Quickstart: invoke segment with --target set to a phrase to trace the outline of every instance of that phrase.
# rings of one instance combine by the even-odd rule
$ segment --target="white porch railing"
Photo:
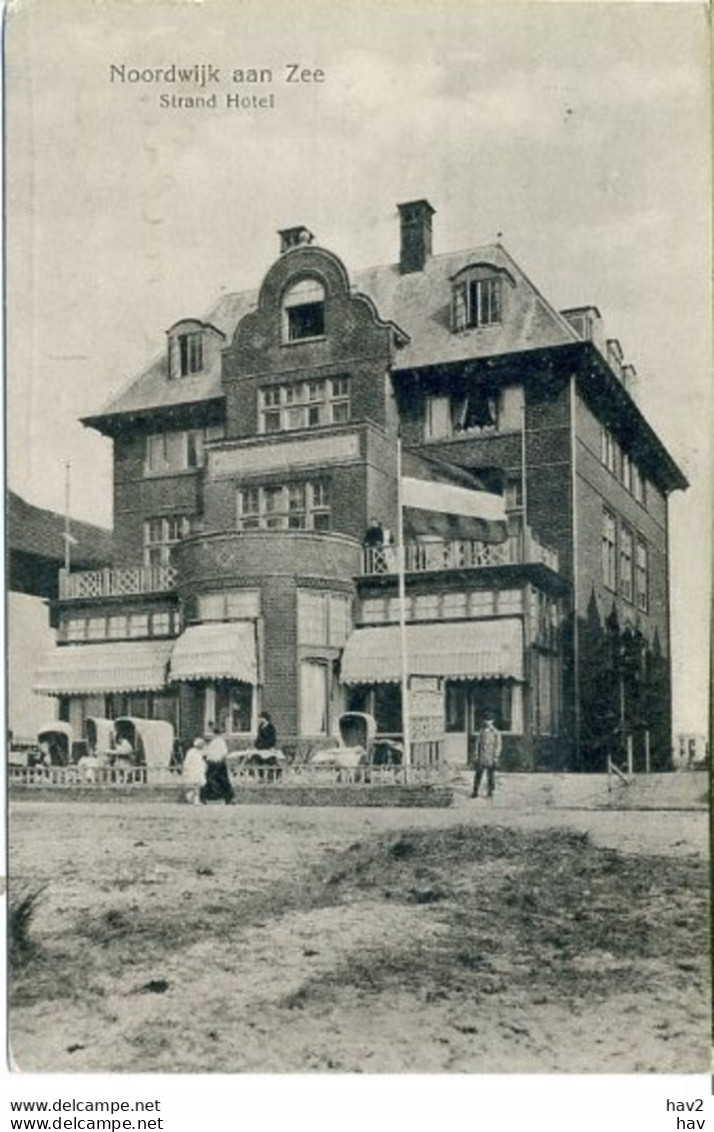
[[[447,768],[438,764],[415,766],[406,771],[403,767],[378,766],[337,767],[294,764],[282,767],[262,766],[230,767],[230,777],[235,786],[257,788],[268,786],[321,788],[345,785],[375,785],[438,784],[447,780]],[[182,787],[183,781],[180,769],[169,768],[161,769],[133,768],[27,767],[11,766],[8,770],[9,785],[61,791],[78,787],[109,790],[128,787],[139,790],[148,786],[163,786]]]
[[[59,572],[59,595],[61,599],[78,599],[123,596],[169,591],[175,586],[176,570],[171,564],[160,566],[135,566],[69,573],[62,568]]]
[[[26,767],[10,765],[8,769],[8,780],[10,785],[28,786],[38,788],[54,788],[61,789],[80,786],[88,786],[101,788],[126,787],[143,787],[147,785],[181,785],[181,770],[176,768],[116,767],[82,767],[75,765],[64,767],[46,767],[42,766]]]
[[[410,542],[405,544],[405,569],[406,573],[535,563],[542,564],[557,572],[559,568],[558,553],[539,542],[527,528],[509,536],[503,543],[487,543],[475,540],[461,541],[451,541],[436,539]],[[363,574],[389,574],[397,572],[397,552],[394,546],[366,547],[364,551]]]
[[[279,785],[283,787],[303,787],[320,788],[347,785],[373,785],[436,784],[447,781],[446,769],[434,767],[411,768],[408,772],[402,767],[379,767],[370,765],[354,767],[337,767],[302,765],[290,765],[283,768],[251,766],[238,767],[231,770],[231,778],[235,786],[258,787],[266,785]]]

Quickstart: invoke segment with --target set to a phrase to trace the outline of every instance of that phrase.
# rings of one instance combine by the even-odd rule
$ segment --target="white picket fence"
[[[268,786],[316,788],[342,786],[388,786],[441,784],[449,778],[445,767],[419,767],[415,768],[366,766],[348,767],[314,766],[307,764],[294,764],[285,766],[231,766],[230,776],[234,786],[258,789]],[[9,787],[17,786],[60,790],[76,787],[88,787],[107,790],[130,787],[139,790],[148,786],[183,786],[180,768],[148,769],[144,767],[126,768],[32,767],[11,766],[8,770]]]

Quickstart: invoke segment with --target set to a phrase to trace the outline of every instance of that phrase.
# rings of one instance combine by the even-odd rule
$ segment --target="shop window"
[[[455,732],[464,733],[467,729],[467,685],[462,682],[447,681],[445,693],[445,729],[447,733]]]
[[[252,703],[253,687],[249,684],[226,680],[222,680],[215,683],[215,720],[219,733],[231,734],[251,732],[252,727]]]
[[[328,697],[329,685],[327,664],[304,659],[300,666],[300,727],[301,735],[327,735],[329,726],[329,701]]]
[[[482,726],[487,712],[494,716],[497,729],[509,732],[512,728],[512,685],[501,681],[494,681],[484,680],[471,684],[470,691],[471,724],[474,733]]]
[[[373,701],[374,707],[374,714],[377,725],[377,731],[381,734],[402,735],[402,690],[400,684],[394,683],[375,685]]]

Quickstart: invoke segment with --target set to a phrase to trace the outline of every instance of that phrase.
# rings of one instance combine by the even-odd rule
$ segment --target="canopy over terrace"
[[[405,628],[409,675],[445,677],[453,680],[508,679],[520,682],[524,677],[522,622],[516,618],[434,624],[410,624]],[[347,684],[395,683],[401,681],[401,646],[399,625],[358,629],[347,639],[342,660],[341,679]]]
[[[255,626],[251,620],[242,622],[212,623],[189,626],[176,641],[171,658],[170,677],[172,681],[189,681],[229,679],[252,685],[257,684],[258,672]]]
[[[102,693],[156,691],[165,688],[169,658],[174,642],[170,640],[142,640],[109,644],[71,645],[58,648],[48,655],[36,674],[35,691],[48,695],[88,696]]]

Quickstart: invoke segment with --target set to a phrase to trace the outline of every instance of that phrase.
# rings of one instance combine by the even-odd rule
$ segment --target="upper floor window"
[[[646,480],[642,475],[637,467],[633,463],[632,470],[632,492],[636,500],[644,506],[647,504],[647,485]]]
[[[447,395],[428,396],[426,400],[425,423],[425,439],[441,439],[465,433],[480,433],[486,430],[497,430],[499,426],[499,397],[494,391],[482,387],[474,387],[466,392]]]
[[[502,281],[498,278],[473,279],[457,283],[454,287],[453,296],[453,326],[456,331],[474,327],[480,327],[500,323],[502,319]]]
[[[240,589],[204,594],[198,597],[198,614],[200,622],[217,621],[246,620],[253,620],[260,616],[260,591],[256,589]]]
[[[144,566],[161,566],[170,564],[172,547],[188,535],[190,528],[190,521],[187,515],[173,515],[149,518],[144,521]]]
[[[94,616],[90,617],[72,615],[61,620],[60,627],[61,639],[66,642],[76,642],[102,640],[122,640],[135,638],[176,636],[179,628],[179,614],[174,610],[163,609],[150,612],[139,612]]]
[[[620,592],[622,597],[629,602],[633,602],[633,536],[631,530],[625,526],[621,526],[620,531]]]
[[[601,449],[600,456],[601,462],[623,485],[626,489],[640,503],[645,507],[647,502],[646,482],[636,462],[632,457],[617,441],[608,427],[601,424]]]
[[[351,628],[351,600],[348,595],[299,589],[297,595],[297,632],[299,645],[327,646],[340,648],[344,645]]]
[[[328,530],[330,525],[330,511],[329,484],[324,480],[317,480],[239,489],[238,494],[238,529],[243,530],[257,529],[298,530],[303,529]]]
[[[649,604],[648,597],[649,576],[648,563],[648,549],[644,542],[638,539],[636,547],[636,569],[635,573],[636,595],[636,604],[638,609],[643,612],[647,612]]]
[[[284,294],[282,305],[283,329],[283,342],[293,342],[323,336],[325,332],[325,291],[323,285],[315,278],[305,278],[292,286]]]
[[[169,373],[172,378],[183,377],[202,372],[204,367],[203,346],[203,332],[194,330],[174,335],[169,339]]]
[[[616,587],[616,521],[613,514],[604,508],[603,513],[602,542],[602,557],[603,579],[605,586],[614,591]]]
[[[514,287],[516,282],[507,271],[493,264],[483,263],[469,265],[452,279],[452,327],[455,332],[500,324],[503,320],[504,312],[505,282]]]
[[[204,446],[206,442],[222,438],[224,434],[224,425],[217,425],[204,428],[184,430],[173,430],[148,435],[146,439],[145,466],[145,474],[168,474],[178,471],[190,470],[202,467],[204,462]]]
[[[351,407],[350,396],[350,381],[348,377],[341,376],[324,379],[317,379],[265,387],[259,390],[259,432],[266,433],[294,430],[348,422],[350,418]]]

